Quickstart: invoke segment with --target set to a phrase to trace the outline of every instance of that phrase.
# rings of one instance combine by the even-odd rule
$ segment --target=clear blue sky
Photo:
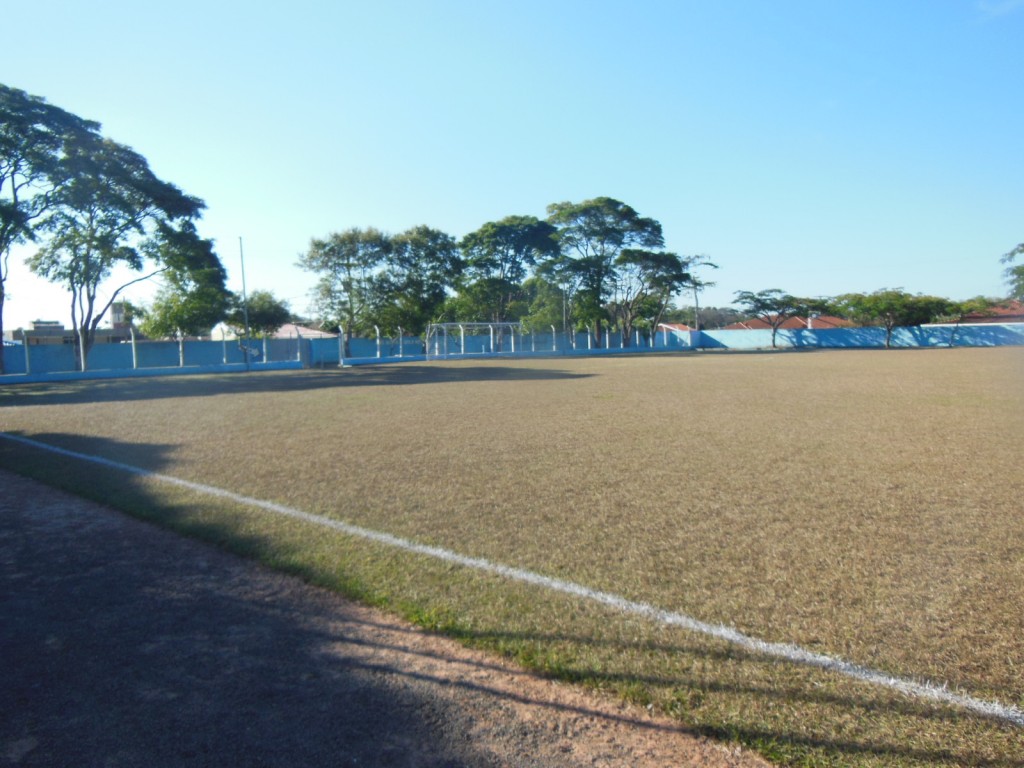
[[[737,290],[779,289],[814,296],[892,287],[955,298],[1006,293],[999,257],[1024,238],[1024,0],[684,0],[493,2],[470,0],[252,3],[185,0],[169,4],[37,0],[3,5],[4,44],[0,80],[102,124],[104,134],[141,152],[159,175],[208,203],[200,233],[215,240],[233,289],[240,290],[239,237],[243,238],[248,289],[270,289],[302,313],[315,277],[293,266],[312,238],[348,228],[374,226],[393,233],[423,223],[459,236],[512,213],[544,216],[548,203],[612,196],[663,223],[667,248],[682,254],[706,254],[721,266],[701,303],[727,306]],[[69,320],[64,292],[40,286],[14,263],[5,320],[14,329],[36,318]]]

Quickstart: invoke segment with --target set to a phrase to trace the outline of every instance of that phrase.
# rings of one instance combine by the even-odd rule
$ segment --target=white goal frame
[[[428,326],[426,334],[426,356],[427,360],[496,355],[514,355],[523,351],[523,329],[521,322],[455,322],[453,323],[432,323]],[[467,340],[475,338],[484,337],[483,343],[474,342],[467,346]]]

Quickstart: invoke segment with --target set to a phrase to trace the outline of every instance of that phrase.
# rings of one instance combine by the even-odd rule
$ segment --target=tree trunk
[[[3,311],[5,299],[5,292],[3,282],[0,280],[0,375],[5,374],[5,354],[3,344],[3,334],[4,330],[3,321]],[[22,343],[24,344],[27,342],[23,336]]]

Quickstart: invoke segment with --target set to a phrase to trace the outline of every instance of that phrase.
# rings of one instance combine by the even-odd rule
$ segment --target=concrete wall
[[[30,345],[30,369],[26,368],[25,350],[22,346],[3,347],[6,375],[0,377],[0,383],[55,378],[76,378],[157,375],[243,370],[267,370],[284,368],[337,366],[340,361],[340,342],[337,338],[252,341],[247,364],[243,345],[238,341],[185,341],[183,366],[177,341],[136,343],[136,360],[133,365],[132,344],[104,344],[95,346],[89,355],[87,373],[78,372],[72,345]],[[653,348],[643,337],[640,345],[623,346],[619,333],[605,335],[600,348],[589,334],[525,334],[515,338],[515,354],[528,356],[591,355],[654,352],[703,348],[742,350],[771,348],[771,332],[766,330],[660,332],[656,335]],[[892,347],[937,347],[952,346],[991,346],[1024,345],[1024,323],[1007,324],[939,325],[894,329]],[[778,348],[882,348],[885,344],[885,330],[880,328],[854,328],[778,331]],[[425,360],[423,341],[418,337],[406,337],[402,340],[382,338],[378,346],[377,339],[353,339],[343,362],[350,365]],[[507,336],[502,350],[492,351],[490,335],[465,336],[465,357],[511,356],[513,345]],[[460,358],[461,338],[448,337],[448,358]]]
[[[1024,344],[1024,323],[1009,324],[937,325],[895,328],[891,340],[891,347],[934,347],[951,346],[999,346]],[[886,334],[882,327],[809,330],[779,330],[775,344],[780,348],[884,348]],[[708,349],[763,349],[772,347],[771,330],[717,330],[701,332],[692,345]]]

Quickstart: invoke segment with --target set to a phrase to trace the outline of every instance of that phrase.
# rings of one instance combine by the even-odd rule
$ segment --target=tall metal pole
[[[247,372],[250,368],[249,348],[250,340],[250,332],[248,310],[243,248],[242,237],[239,235],[239,244],[241,268],[243,299],[243,313],[245,329],[245,334],[244,357]]]

